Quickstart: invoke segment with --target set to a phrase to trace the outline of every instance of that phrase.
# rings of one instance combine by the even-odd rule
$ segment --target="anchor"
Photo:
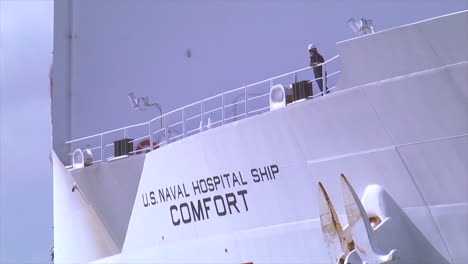
[[[322,231],[329,253],[332,263],[341,264],[355,264],[359,263],[374,264],[380,264],[389,263],[397,259],[399,255],[396,249],[391,250],[388,254],[384,254],[378,247],[375,239],[373,230],[367,214],[359,198],[351,185],[345,176],[341,173],[341,186],[343,192],[348,225],[343,229],[330,198],[321,182],[319,182],[319,208]]]
[[[341,187],[343,194],[348,225],[343,228],[338,217],[330,198],[321,182],[318,185],[318,198],[321,226],[323,235],[330,259],[332,264],[350,264],[419,263],[450,263],[432,245],[391,197],[382,187],[375,185],[368,186],[365,191],[362,202],[346,177],[341,173]]]
[[[318,187],[319,208],[321,225],[323,236],[328,248],[331,263],[335,264],[355,264],[359,263],[376,264],[388,263],[398,258],[398,251],[394,249],[387,254],[383,254],[376,244],[372,228],[366,212],[359,198],[345,176],[341,173],[341,185],[344,196],[346,213],[348,220],[348,225],[343,229],[329,196],[320,181]]]

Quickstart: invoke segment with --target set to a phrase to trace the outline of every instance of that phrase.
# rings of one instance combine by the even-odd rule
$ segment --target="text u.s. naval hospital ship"
[[[277,80],[288,75],[299,83],[299,71],[311,71],[304,69],[263,81],[271,84],[269,93],[251,95],[247,86],[209,98],[163,115],[147,122],[67,142],[73,151],[71,167],[54,157],[54,221],[55,263],[240,263],[468,263],[468,138],[467,31],[468,11],[463,11],[337,43],[341,64],[339,72],[328,71],[329,81],[334,74],[340,78],[331,93],[287,104],[288,84]],[[269,104],[254,103],[260,97],[269,97]],[[219,100],[221,106],[211,107],[210,100]],[[230,96],[238,98],[234,103],[226,99]]]

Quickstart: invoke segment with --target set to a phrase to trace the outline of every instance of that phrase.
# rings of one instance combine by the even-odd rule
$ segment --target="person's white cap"
[[[316,46],[313,44],[309,44],[308,46],[308,50],[316,49]]]

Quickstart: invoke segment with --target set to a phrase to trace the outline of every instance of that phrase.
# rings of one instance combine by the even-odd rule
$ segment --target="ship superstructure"
[[[281,107],[249,103],[246,86],[235,90],[244,96],[231,116],[226,115],[225,92],[221,96],[220,118],[211,117],[205,100],[171,112],[148,122],[68,142],[73,148],[87,140],[96,140],[87,148],[94,153],[93,165],[80,168],[67,167],[54,156],[54,233],[56,262],[129,263],[334,263],[340,259],[354,263],[465,263],[467,249],[468,191],[468,92],[467,77],[468,64],[466,23],[468,12],[464,11],[337,43],[341,64],[338,82],[331,93]],[[105,135],[123,132],[115,138],[126,139],[132,128],[145,130],[140,140],[148,140],[148,146],[120,156],[107,155],[105,148],[114,145],[103,140]],[[270,87],[281,84],[280,92],[286,93],[288,84],[271,79]],[[198,115],[189,115],[192,107],[200,110]],[[292,81],[298,81],[297,72],[291,72]],[[170,114],[179,116],[180,120],[171,119]],[[272,91],[265,96],[275,99]]]

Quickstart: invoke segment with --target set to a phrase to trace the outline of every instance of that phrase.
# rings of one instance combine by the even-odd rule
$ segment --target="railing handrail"
[[[251,84],[250,84],[224,92],[218,94],[198,101],[184,106],[163,114],[148,121],[115,129],[100,133],[84,137],[71,140],[65,142],[65,144],[68,144],[88,139],[101,136],[115,132],[127,129],[144,125],[148,124],[156,120],[161,119],[171,114],[182,110],[195,105],[199,104],[217,97],[223,96],[226,94],[242,90],[259,84],[277,79],[285,76],[303,71],[312,68],[319,67],[328,63],[334,60],[340,56],[338,54],[330,59],[322,63],[315,66],[310,66],[276,76]],[[335,74],[337,74],[333,72],[329,77]],[[311,81],[313,81],[322,78],[317,78]],[[224,106],[222,106],[215,110],[218,110]],[[258,110],[253,111],[259,111]]]

